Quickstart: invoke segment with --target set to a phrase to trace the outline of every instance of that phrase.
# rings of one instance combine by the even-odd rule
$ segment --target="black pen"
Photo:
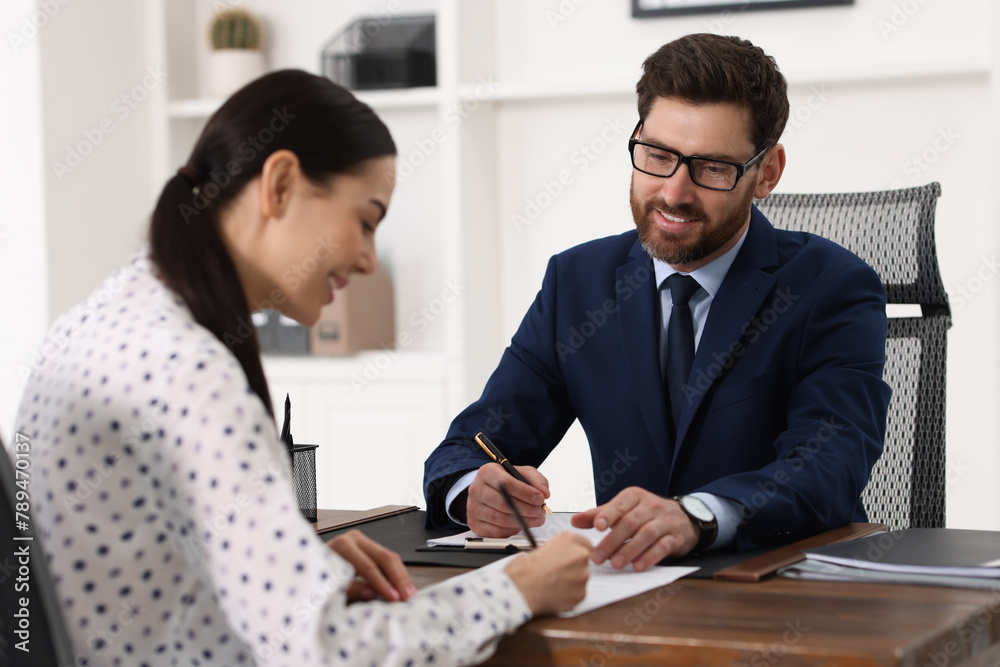
[[[500,483],[499,488],[504,499],[513,513],[523,532],[531,545],[532,549],[536,549],[538,545],[529,527],[517,509],[512,498],[504,485]]]
[[[492,459],[499,464],[512,476],[516,479],[530,486],[530,484],[514,467],[509,461],[483,432],[478,432],[475,436],[475,440]],[[542,509],[549,514],[553,514],[543,500]]]

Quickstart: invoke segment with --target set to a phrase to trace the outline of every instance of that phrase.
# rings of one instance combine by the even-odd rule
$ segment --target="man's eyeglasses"
[[[669,149],[644,142],[631,138],[629,142],[629,150],[634,168],[649,175],[666,178],[673,176],[681,164],[686,164],[692,181],[698,186],[715,191],[732,191],[741,177],[766,153],[769,147],[766,147],[744,164],[684,155]],[[636,137],[642,124],[640,120],[631,136]]]

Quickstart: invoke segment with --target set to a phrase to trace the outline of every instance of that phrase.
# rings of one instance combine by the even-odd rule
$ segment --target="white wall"
[[[149,146],[153,112],[150,100],[160,86],[166,85],[167,74],[148,59],[145,44],[143,5],[132,0],[101,0],[97,2],[69,2],[40,34],[49,278],[49,306],[54,317],[85,298],[98,283],[123,264],[142,239],[153,202],[148,175],[151,168]]]
[[[4,58],[5,84],[18,93],[17,104],[5,104],[5,143],[4,188],[15,211],[2,223],[10,226],[8,246],[1,245],[5,278],[1,298],[24,324],[4,331],[0,400],[0,425],[9,439],[25,376],[24,369],[30,367],[51,320],[85,297],[104,278],[121,265],[141,241],[151,204],[149,143],[153,115],[148,96],[166,81],[145,56],[142,5],[128,0],[5,2]]]
[[[48,301],[44,187],[41,117],[42,107],[39,79],[39,47],[38,30],[33,22],[35,4],[33,0],[9,0],[0,5],[0,32],[5,38],[0,50],[0,79],[10,93],[7,102],[0,107],[0,155],[5,156],[0,165],[0,188],[6,213],[0,219],[0,310],[3,314],[0,336],[0,434],[7,443],[12,441],[16,407],[20,399],[23,369],[28,367],[48,325],[49,312]]]
[[[801,192],[879,189],[940,181],[944,192],[938,207],[938,245],[945,285],[953,296],[954,326],[950,334],[948,386],[949,526],[1000,528],[1000,449],[998,445],[997,293],[994,268],[1000,172],[996,167],[1000,21],[995,1],[858,0],[850,7],[708,14],[634,21],[625,0],[459,0],[464,21],[492,29],[493,43],[464,45],[474,57],[458,63],[466,83],[482,77],[498,82],[498,93],[488,103],[495,130],[496,166],[477,186],[491,190],[497,237],[482,252],[495,253],[502,291],[476,297],[498,302],[499,330],[484,354],[498,356],[538,288],[547,257],[579,241],[628,229],[626,135],[636,120],[632,90],[644,56],[678,35],[705,30],[746,36],[773,55],[790,81],[793,122],[785,136],[790,161],[778,191]],[[150,127],[157,128],[153,105],[140,103],[125,120],[112,111],[115,99],[140,84],[150,60],[145,16],[133,0],[69,1],[23,52],[3,54],[3,78],[26,101],[5,110],[4,154],[22,156],[4,168],[4,192],[23,210],[0,221],[0,296],[21,325],[2,334],[0,427],[9,429],[19,387],[13,364],[40,337],[44,322],[82,297],[136,245],[155,194],[150,187]],[[424,277],[398,284],[397,323],[437,294],[447,269],[440,226],[433,225],[449,189],[434,155],[398,195],[378,243],[389,270]],[[385,9],[387,1],[245,0],[268,21],[271,65],[317,70],[321,45],[352,17]],[[579,431],[546,467],[556,488],[569,489],[555,506],[576,507],[592,498],[573,459],[583,443]],[[440,122],[433,107],[418,111],[400,109],[385,113],[403,155]],[[60,181],[51,166],[106,117],[116,128],[77,170]],[[517,228],[512,220],[565,170],[571,180],[528,227]],[[204,34],[190,30],[188,55],[171,61],[191,70],[204,46]],[[32,12],[29,0],[14,0],[0,12],[5,28]],[[197,94],[197,81],[190,76],[168,80],[176,98]],[[436,328],[420,344],[422,349],[442,351],[454,342]],[[192,14],[205,15],[210,0],[169,0],[188,4]],[[406,13],[434,8],[435,0],[403,2]]]

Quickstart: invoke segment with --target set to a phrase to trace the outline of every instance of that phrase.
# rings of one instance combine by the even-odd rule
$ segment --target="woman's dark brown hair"
[[[234,265],[219,234],[220,215],[250,181],[261,173],[264,161],[273,152],[284,148],[296,154],[306,177],[321,187],[334,175],[352,172],[368,159],[396,154],[396,147],[386,126],[369,107],[355,98],[349,91],[325,78],[297,70],[281,70],[263,76],[233,94],[209,119],[187,162],[164,187],[153,213],[149,231],[151,256],[164,282],[184,300],[196,320],[230,348],[243,368],[252,390],[274,414],[260,358],[260,351],[248,304]]]
[[[786,80],[777,67],[774,59],[749,41],[738,38],[702,33],[685,36],[663,46],[644,61],[642,75],[636,86],[640,119],[644,121],[657,97],[674,97],[696,104],[729,102],[748,108],[751,114],[751,139],[757,152],[778,142],[788,119],[789,109]]]

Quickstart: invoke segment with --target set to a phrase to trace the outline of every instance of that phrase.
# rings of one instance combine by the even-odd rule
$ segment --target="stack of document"
[[[804,579],[839,581],[865,581],[1000,589],[1000,532],[951,529],[916,528],[887,532],[852,541],[804,550],[805,559],[780,571],[781,576]]]

